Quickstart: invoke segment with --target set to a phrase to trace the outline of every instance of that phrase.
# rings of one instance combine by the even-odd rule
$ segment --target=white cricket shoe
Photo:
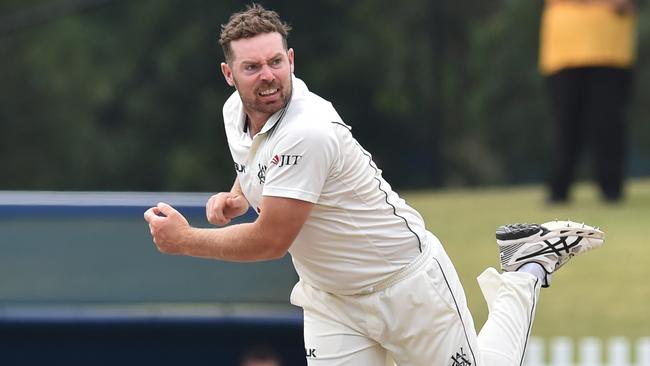
[[[598,248],[603,244],[604,232],[591,226],[570,221],[552,221],[542,224],[510,224],[499,227],[496,231],[497,243],[499,247],[501,267],[504,271],[516,271],[524,264],[533,262],[541,265],[547,273],[543,286],[548,288],[550,280],[549,275],[558,269],[574,256]]]

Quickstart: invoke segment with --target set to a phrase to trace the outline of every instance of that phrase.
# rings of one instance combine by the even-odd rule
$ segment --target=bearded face
[[[244,38],[231,42],[233,60],[227,64],[222,64],[222,70],[226,79],[230,85],[235,86],[238,91],[244,106],[245,111],[253,124],[263,123],[273,114],[285,106],[291,97],[292,87],[291,76],[294,68],[293,59],[293,49],[286,50],[282,37],[278,32],[260,34],[250,38]]]

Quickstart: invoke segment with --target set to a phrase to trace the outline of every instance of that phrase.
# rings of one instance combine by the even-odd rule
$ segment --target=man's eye
[[[256,65],[252,65],[248,64],[250,65],[245,65],[244,68],[246,71],[253,71],[257,69],[257,66]]]
[[[282,59],[278,58],[279,59],[274,59],[272,62],[273,65],[278,65],[282,63]]]

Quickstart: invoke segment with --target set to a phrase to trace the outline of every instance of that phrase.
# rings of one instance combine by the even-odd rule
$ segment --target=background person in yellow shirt
[[[596,179],[605,200],[613,202],[622,198],[625,164],[625,147],[626,133],[625,112],[631,92],[632,70],[635,59],[635,43],[636,5],[635,0],[546,0],[541,26],[540,39],[540,70],[547,80],[554,120],[554,143],[549,202],[566,202],[569,198],[570,188],[585,143],[590,141],[593,152],[593,163]]]

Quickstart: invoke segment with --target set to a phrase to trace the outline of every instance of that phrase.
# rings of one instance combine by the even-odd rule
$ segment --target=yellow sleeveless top
[[[629,67],[634,63],[636,55],[635,50],[636,36],[635,32],[636,22],[636,17],[633,13],[622,15],[617,13],[607,5],[601,2],[547,1],[542,18],[540,37],[540,69],[543,75],[551,74],[565,68],[591,66]]]

